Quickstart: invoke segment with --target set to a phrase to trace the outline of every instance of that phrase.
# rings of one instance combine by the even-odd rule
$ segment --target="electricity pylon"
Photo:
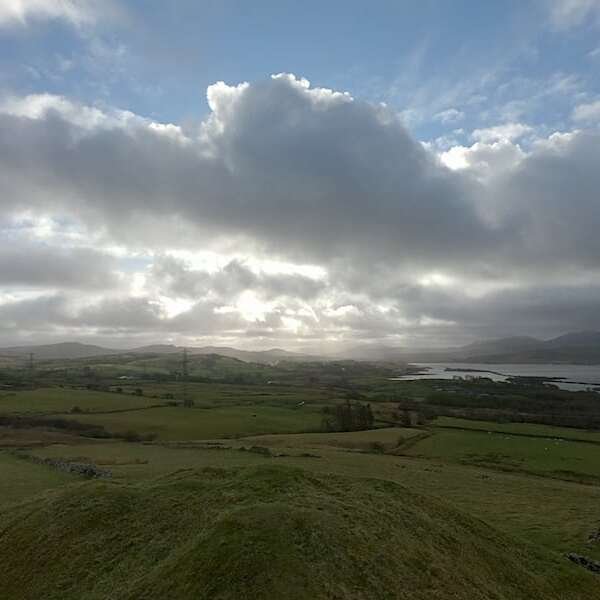
[[[31,389],[35,389],[34,374],[34,354],[29,352],[28,357],[28,361],[27,365],[29,376],[29,382]]]
[[[194,406],[194,400],[189,396],[188,381],[188,366],[189,362],[187,348],[184,348],[183,351],[182,369],[183,385],[183,403],[184,407],[190,408]]]

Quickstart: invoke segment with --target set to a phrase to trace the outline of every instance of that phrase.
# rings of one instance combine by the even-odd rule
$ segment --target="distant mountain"
[[[12,347],[0,349],[0,356],[26,358],[29,353],[33,353],[36,360],[63,360],[88,358],[106,355],[129,354],[171,354],[183,352],[183,346],[164,344],[157,344],[127,349],[111,349],[98,346],[73,342],[64,342],[55,344]],[[215,354],[247,362],[269,364],[283,360],[296,361],[323,360],[323,358],[306,354],[292,352],[277,348],[261,351],[250,351],[240,350],[232,347],[210,346],[203,347],[188,347],[188,353],[195,355],[204,355]]]
[[[473,362],[496,363],[549,363],[600,364],[600,332],[585,331],[568,333],[546,341],[524,336],[510,337],[476,342],[460,347],[440,349],[422,349],[414,350],[377,344],[363,344],[326,357],[288,351],[280,348],[256,351],[242,350],[226,346],[188,347],[188,353],[195,355],[215,354],[247,362],[271,364],[281,361],[357,360],[377,362]],[[183,347],[170,344],[155,344],[123,350],[112,349],[78,342],[66,342],[54,344],[21,346],[0,349],[0,356],[23,359],[33,352],[36,360],[61,360],[90,358],[105,355],[128,354],[171,354],[183,352]]]
[[[103,347],[75,342],[65,342],[53,344],[22,346],[0,349],[0,355],[19,357],[25,357],[30,353],[34,354],[36,360],[71,359],[85,358],[119,353],[120,351]]]
[[[578,332],[568,333],[547,341],[544,343],[544,347],[549,348],[563,348],[600,347],[600,332],[590,331],[585,331],[583,332]]]
[[[336,358],[344,358],[358,360],[400,362],[471,362],[494,363],[559,363],[582,364],[600,364],[600,332],[576,332],[567,334],[545,341],[531,337],[519,336],[480,341],[459,347],[450,348],[413,350],[376,344],[369,344],[355,347],[336,354]]]
[[[455,352],[467,356],[477,355],[481,356],[526,351],[532,350],[541,347],[544,343],[543,341],[532,337],[520,336],[522,337],[510,337],[471,343],[471,344],[458,348]]]
[[[538,347],[495,355],[486,355],[483,362],[538,363],[596,364],[600,364],[600,332],[579,332],[568,334],[542,342]]]
[[[182,348],[171,344],[156,344],[154,345],[148,345],[131,349],[123,352],[138,354],[168,354],[182,352]]]
[[[337,353],[333,355],[335,359],[346,360],[358,360],[380,362],[378,361],[393,362],[402,362],[409,356],[417,354],[405,348],[388,346],[380,344],[366,344],[353,347]]]
[[[269,364],[283,360],[296,361],[323,360],[322,358],[314,356],[292,352],[277,348],[261,351],[246,351],[230,347],[210,346],[203,347],[189,348],[190,353],[195,354],[216,354],[248,362],[252,362]]]
[[[581,364],[600,364],[600,332],[576,332],[566,334],[546,341],[542,341],[531,338],[507,338],[493,342],[486,346],[473,345],[460,349],[464,352],[468,348],[468,352],[453,356],[452,360],[463,358],[473,362],[504,363],[558,363]],[[513,344],[510,340],[516,340]]]

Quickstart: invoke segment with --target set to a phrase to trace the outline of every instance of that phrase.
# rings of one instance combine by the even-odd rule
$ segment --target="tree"
[[[371,428],[374,422],[374,417],[370,404],[350,403],[348,398],[346,402],[338,404],[334,408],[332,417],[324,421],[325,424],[324,428],[330,431],[343,431],[341,432],[364,430]]]

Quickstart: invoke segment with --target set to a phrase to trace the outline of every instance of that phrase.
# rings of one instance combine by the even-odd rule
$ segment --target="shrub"
[[[378,441],[374,441],[370,443],[369,447],[371,452],[377,453],[381,453],[380,454],[385,452],[385,447],[383,443]]]

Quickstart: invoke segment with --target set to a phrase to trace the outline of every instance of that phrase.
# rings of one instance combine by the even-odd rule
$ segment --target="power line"
[[[194,403],[193,399],[189,395],[188,383],[188,379],[189,371],[188,369],[189,361],[187,348],[184,347],[183,352],[182,367],[183,389],[183,405],[188,408],[193,407]]]
[[[35,389],[34,374],[34,353],[30,352],[29,354],[28,352],[28,360],[27,365],[29,377],[29,381],[31,389]]]

